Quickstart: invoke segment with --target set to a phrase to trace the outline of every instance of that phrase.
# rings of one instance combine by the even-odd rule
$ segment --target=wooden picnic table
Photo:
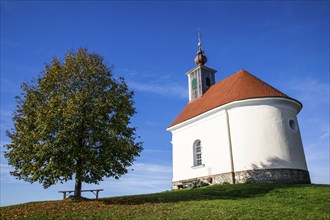
[[[91,190],[81,190],[81,192],[92,192],[96,197],[97,200],[98,198],[99,192],[104,190],[102,189],[93,189]],[[68,197],[65,197],[71,193],[76,192],[73,190],[69,190],[67,191],[59,191],[59,193],[63,193],[63,199],[65,199]]]

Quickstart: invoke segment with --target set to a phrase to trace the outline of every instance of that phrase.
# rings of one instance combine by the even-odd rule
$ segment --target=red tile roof
[[[240,70],[232,75],[215,84],[207,90],[207,91],[202,97],[192,101],[188,103],[182,111],[169,127],[171,127],[192,118],[208,111],[215,108],[234,101],[249,99],[253,98],[270,97],[280,97],[291,98],[244,70]]]

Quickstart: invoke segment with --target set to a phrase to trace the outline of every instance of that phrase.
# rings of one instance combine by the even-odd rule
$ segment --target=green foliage
[[[7,135],[11,139],[11,143],[4,146],[9,150],[5,154],[9,164],[16,169],[10,173],[18,178],[32,183],[38,181],[46,188],[56,183],[71,180],[75,173],[80,181],[88,183],[98,183],[104,177],[118,178],[127,172],[127,167],[131,165],[142,149],[142,144],[136,141],[136,128],[130,126],[130,119],[136,113],[133,103],[133,93],[128,88],[123,78],[118,80],[114,79],[111,73],[112,69],[103,64],[103,58],[96,54],[90,53],[85,49],[81,48],[76,52],[68,52],[64,60],[54,58],[50,65],[46,65],[42,76],[33,81],[20,85],[23,91],[21,95],[16,97],[17,101],[17,107],[13,115],[14,127],[11,131],[7,131]]]
[[[265,184],[238,184],[236,185],[217,185],[200,188],[179,190],[154,194],[131,196],[87,200],[79,202],[65,200],[57,201],[30,203],[14,206],[0,208],[0,219],[20,219],[24,217],[27,219],[286,219],[330,219],[330,213],[329,209],[330,203],[330,185],[287,185]]]

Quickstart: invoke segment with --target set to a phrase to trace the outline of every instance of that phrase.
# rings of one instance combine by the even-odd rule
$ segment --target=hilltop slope
[[[239,184],[237,185],[217,185],[195,189],[171,191],[153,194],[119,197],[107,198],[77,202],[67,200],[63,201],[33,202],[14,206],[4,207],[0,209],[0,219],[17,219],[21,218],[34,219],[207,219],[315,219],[330,219],[330,185],[285,185],[263,184]]]

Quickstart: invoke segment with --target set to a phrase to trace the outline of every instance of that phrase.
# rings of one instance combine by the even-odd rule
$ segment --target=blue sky
[[[118,180],[106,179],[98,186],[83,184],[84,189],[102,188],[106,190],[99,195],[104,197],[164,191],[170,189],[172,176],[171,151],[171,134],[165,130],[188,102],[187,79],[185,73],[195,66],[193,59],[197,50],[197,29],[201,29],[203,46],[208,60],[207,66],[217,70],[216,82],[243,68],[290,96],[302,102],[304,106],[298,117],[308,166],[313,183],[329,184],[329,1],[85,1],[1,1],[1,147],[10,141],[5,135],[5,131],[12,127],[11,115],[15,107],[14,96],[20,94],[20,83],[37,77],[53,57],[63,58],[67,50],[84,47],[103,56],[107,65],[114,65],[114,77],[123,76],[131,89],[135,91],[135,106],[138,113],[133,119],[133,123],[144,144],[144,150],[129,173]],[[31,201],[60,199],[63,197],[56,191],[73,189],[74,183],[57,184],[45,190],[37,183],[31,184],[17,180],[9,175],[10,168],[4,156],[1,148],[1,206]]]

